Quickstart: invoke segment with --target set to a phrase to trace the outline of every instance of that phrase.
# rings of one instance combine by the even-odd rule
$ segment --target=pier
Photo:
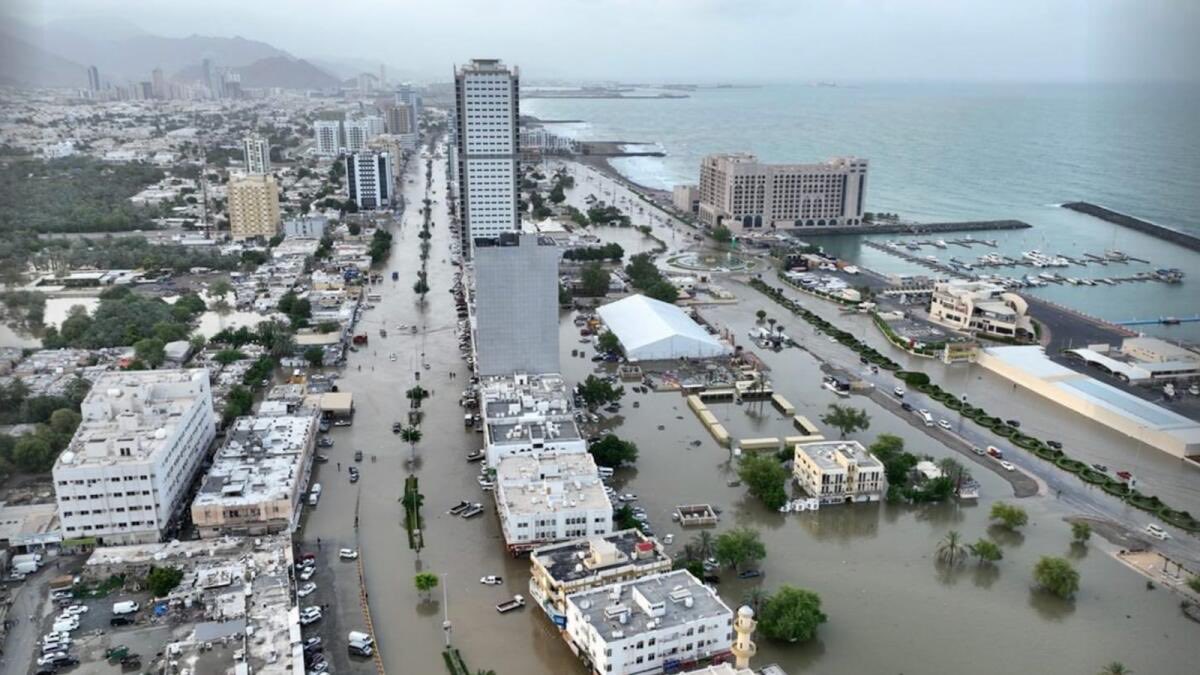
[[[1175,325],[1185,323],[1189,323],[1200,322],[1200,314],[1188,317],[1161,317],[1153,319],[1136,319],[1113,322],[1119,325],[1124,326],[1153,325]]]
[[[1159,225],[1125,214],[1120,213],[1088,202],[1071,202],[1060,205],[1065,208],[1088,215],[1174,243],[1194,251],[1200,251],[1200,237],[1189,233]]]
[[[946,222],[934,223],[894,222],[874,223],[850,226],[827,226],[797,227],[787,231],[800,236],[853,234],[851,235],[876,234],[923,234],[943,232],[1028,229],[1033,226],[1022,221],[1010,219],[1006,220]]]

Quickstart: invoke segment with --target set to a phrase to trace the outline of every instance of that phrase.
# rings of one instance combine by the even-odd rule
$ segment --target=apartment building
[[[494,239],[478,239],[475,245],[475,326],[479,374],[484,375],[506,375],[515,372],[550,373],[559,372],[558,310],[558,249],[552,245],[543,245],[537,236],[502,232]]]
[[[324,156],[335,156],[342,152],[344,145],[342,131],[342,121],[334,119],[319,119],[314,122],[314,133],[316,145],[316,154]]]
[[[843,157],[816,164],[764,164],[750,153],[707,155],[701,162],[697,212],[701,221],[713,227],[724,225],[736,233],[775,228],[793,228],[861,225],[863,219],[868,163],[865,159]]]
[[[393,169],[390,155],[385,152],[378,153],[365,151],[352,153],[345,158],[347,196],[357,204],[360,210],[374,210],[384,208],[391,204],[393,193]]]
[[[272,175],[248,175],[230,180],[228,191],[228,207],[230,219],[230,235],[235,240],[241,240],[257,238],[270,239],[278,234],[281,222],[278,185]]]
[[[851,440],[798,443],[794,452],[794,475],[799,484],[809,495],[818,499],[821,504],[830,504],[879,501],[886,490],[886,481],[883,464],[866,450],[859,442]]]
[[[385,110],[386,129],[388,134],[399,135],[413,133],[412,117],[411,108],[407,105],[398,103],[388,106]]]
[[[58,511],[65,540],[92,538],[99,544],[127,544],[160,541],[174,517],[186,506],[185,496],[215,435],[216,419],[208,374],[204,369],[108,372],[97,378],[81,406],[82,420],[66,450],[57,458],[53,471]]]
[[[259,535],[277,532],[291,532],[298,522],[302,497],[307,489],[318,426],[317,409],[311,409],[310,415],[253,416],[236,419],[227,430],[225,443],[217,453],[191,506],[192,519],[202,538],[230,535]]]
[[[614,532],[603,536],[578,539],[537,548],[530,555],[531,564],[530,595],[560,629],[566,626],[566,599],[568,595],[594,588],[670,571],[672,567],[672,560],[658,541],[645,535],[636,528]]]
[[[503,533],[509,552],[515,555],[556,541],[608,534],[612,531],[612,507],[598,474],[596,464],[587,452],[575,454],[509,457],[501,460],[496,467],[495,499]]]
[[[929,310],[929,317],[931,321],[953,329],[994,337],[1011,338],[1033,334],[1032,319],[1027,316],[1028,308],[1027,302],[1020,295],[1006,291],[1002,286],[985,282],[956,280],[934,283]]]
[[[672,204],[678,210],[685,213],[695,214],[699,211],[700,197],[700,191],[698,185],[678,185],[673,187],[672,192]]]
[[[243,139],[244,162],[248,174],[266,174],[270,172],[270,146],[267,140],[258,136],[250,136]]]
[[[602,675],[637,675],[677,671],[699,661],[725,657],[730,653],[734,638],[734,614],[715,592],[685,570],[678,570],[574,593],[567,597],[567,634],[577,652],[595,674]]]
[[[364,117],[344,121],[343,126],[344,151],[352,153],[368,150],[368,143],[376,136],[383,133],[384,124],[382,118],[376,117]]]
[[[471,256],[475,238],[496,238],[503,232],[520,231],[518,209],[518,159],[520,148],[518,133],[519,105],[519,71],[495,59],[476,59],[455,70],[455,109],[454,114],[459,210],[462,221],[462,248],[464,255]]]
[[[565,454],[586,453],[587,445],[580,433],[574,417],[572,394],[560,374],[518,375],[482,377],[479,387],[479,408],[483,417],[484,448],[488,465],[495,468],[506,457],[521,456],[539,457],[544,454]]]

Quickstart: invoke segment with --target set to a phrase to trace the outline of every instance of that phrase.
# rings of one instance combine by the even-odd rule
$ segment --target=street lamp
[[[448,617],[448,593],[446,575],[442,574],[443,600],[443,607],[444,615],[442,626],[444,634],[445,646],[449,649],[451,641],[452,624]]]

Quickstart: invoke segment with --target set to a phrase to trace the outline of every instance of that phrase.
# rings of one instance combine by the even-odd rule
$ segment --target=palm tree
[[[686,562],[695,561],[700,559],[700,556],[696,546],[694,544],[688,543],[683,546],[682,555],[682,559]]]
[[[938,544],[936,552],[938,560],[951,565],[955,565],[965,558],[967,551],[967,547],[963,544],[961,536],[956,530],[950,530],[947,534]]]
[[[1119,661],[1113,661],[1105,666],[1099,671],[1098,675],[1131,675],[1132,671]]]
[[[705,530],[699,533],[693,540],[697,553],[702,560],[712,556],[714,545],[713,537],[709,531]]]
[[[747,591],[743,598],[743,603],[751,608],[756,615],[760,614],[761,607],[763,606],[769,597],[768,593],[760,587],[756,587]]]
[[[410,444],[411,453],[411,457],[415,459],[415,446],[422,438],[422,432],[415,426],[407,426],[402,429],[401,434],[401,440]]]

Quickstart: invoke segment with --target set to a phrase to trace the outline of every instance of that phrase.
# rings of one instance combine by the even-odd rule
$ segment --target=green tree
[[[233,291],[233,286],[226,278],[216,279],[209,287],[208,292],[209,297],[215,300],[222,299],[231,292]]]
[[[821,416],[821,422],[839,430],[841,438],[860,430],[866,431],[870,425],[870,418],[865,410],[837,404],[830,404],[828,413]]]
[[[737,528],[721,534],[716,537],[714,547],[714,555],[720,564],[739,570],[743,565],[760,561],[766,557],[766,549],[760,538],[758,531],[750,528]]]
[[[419,408],[422,402],[430,396],[429,391],[418,385],[416,385],[406,391],[405,394],[406,398],[410,401],[410,406],[413,408]]]
[[[624,504],[615,511],[613,516],[614,526],[617,530],[634,529],[640,529],[641,523],[638,521],[629,504]]]
[[[68,437],[74,434],[82,419],[80,413],[67,408],[63,408],[54,411],[50,416],[48,424],[51,430],[55,433]]]
[[[308,361],[311,367],[318,368],[323,365],[324,353],[323,348],[316,346],[312,346],[305,349],[302,356]]]
[[[1026,511],[1021,507],[997,501],[992,505],[989,516],[993,520],[998,520],[1000,525],[1010,530],[1015,531],[1028,523],[1028,517]]]
[[[961,536],[956,530],[950,530],[938,544],[936,552],[938,561],[952,566],[961,562],[966,556],[967,552],[967,548],[963,543]]]
[[[632,442],[623,440],[612,434],[607,434],[588,448],[598,466],[615,468],[625,464],[632,464],[636,461],[638,454],[638,446]]]
[[[985,538],[981,538],[974,543],[969,545],[969,550],[978,560],[980,564],[997,562],[1003,558],[1003,554],[1001,548],[994,542]]]
[[[692,545],[696,557],[703,559],[714,556],[714,551],[715,541],[713,535],[708,530],[702,530],[693,538]]]
[[[12,460],[17,467],[26,472],[39,472],[47,470],[53,464],[56,454],[48,441],[33,434],[25,434],[17,439],[12,450]]]
[[[165,359],[164,342],[155,338],[148,338],[137,341],[134,345],[136,358],[152,368],[156,368],[162,364]]]
[[[316,327],[317,332],[325,334],[336,332],[340,329],[339,322],[328,320],[319,322]]]
[[[1082,545],[1087,543],[1091,535],[1091,528],[1088,523],[1080,521],[1076,521],[1071,524],[1073,542]]]
[[[757,320],[760,322],[764,321],[767,317],[767,312],[762,309],[758,309],[756,313]]]
[[[1063,599],[1070,599],[1079,588],[1080,575],[1068,561],[1060,557],[1044,556],[1036,564],[1034,570],[1034,579],[1043,589]]]
[[[1130,675],[1134,672],[1125,666],[1124,664],[1118,661],[1113,661],[1103,667],[1098,671],[1098,675]]]
[[[237,417],[247,415],[251,410],[253,406],[253,395],[249,389],[242,385],[238,385],[233,387],[227,395],[224,409],[222,413],[223,420],[226,424]]]
[[[597,345],[601,351],[616,354],[623,355],[624,351],[619,339],[612,331],[606,331],[599,336]]]
[[[788,498],[785,486],[789,476],[787,469],[780,464],[772,454],[746,454],[741,459],[738,470],[739,479],[747,485],[750,494],[761,500],[766,507],[772,510],[777,510],[785,504]]]
[[[417,590],[423,594],[425,600],[429,600],[431,591],[439,585],[439,577],[433,573],[427,572],[421,572],[414,576],[414,584]]]
[[[361,232],[361,225],[358,223],[352,222],[347,224],[347,228],[348,232],[351,236],[358,236]]]
[[[585,265],[581,270],[580,283],[579,287],[582,294],[588,296],[597,297],[604,296],[608,291],[610,280],[610,272],[598,263],[593,262]]]
[[[243,352],[235,348],[226,348],[219,351],[213,356],[213,360],[224,366],[228,365],[243,359],[247,358]]]
[[[600,406],[620,400],[624,393],[623,386],[614,387],[611,383],[604,379],[599,378],[590,374],[578,387],[580,395],[590,411]]]
[[[711,237],[716,241],[722,243],[727,243],[733,240],[733,236],[731,230],[727,227],[723,225],[719,225],[711,230]]]
[[[784,585],[766,599],[758,618],[759,628],[764,635],[773,639],[791,642],[807,641],[815,637],[819,625],[826,622],[828,618],[821,610],[821,599],[816,593],[788,585]]]
[[[573,299],[571,289],[565,285],[560,283],[559,286],[558,297],[558,301],[561,306],[567,306],[571,304]]]
[[[555,204],[560,204],[565,200],[565,196],[562,184],[557,182],[549,193],[549,200]]]
[[[670,304],[675,303],[678,298],[678,289],[672,284],[664,279],[651,284],[643,290],[646,296],[656,300]]]
[[[152,566],[146,580],[146,585],[154,597],[163,597],[167,595],[180,584],[184,575],[183,571],[174,567],[164,567]]]
[[[415,426],[406,426],[401,431],[401,439],[405,442],[410,444],[410,456],[415,457],[415,445],[421,441],[423,435],[420,429]]]

